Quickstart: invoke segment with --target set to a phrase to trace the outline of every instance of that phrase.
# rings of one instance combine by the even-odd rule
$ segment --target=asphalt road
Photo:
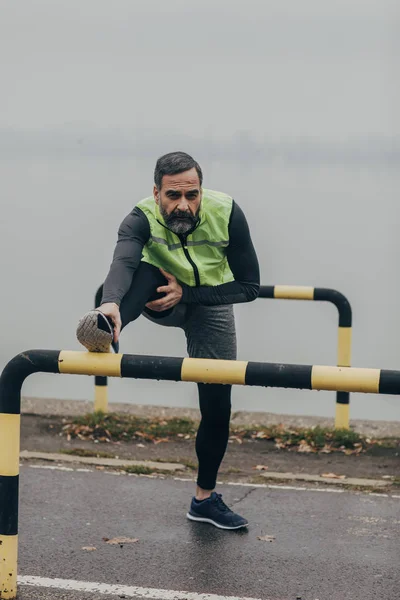
[[[393,600],[399,597],[400,581],[400,499],[349,492],[319,492],[308,490],[259,488],[223,485],[219,488],[226,502],[250,520],[249,531],[230,532],[220,531],[209,525],[190,522],[185,517],[193,489],[192,482],[109,474],[103,471],[82,472],[45,469],[24,465],[21,469],[19,567],[19,575],[129,586],[146,588],[141,595],[128,596],[116,588],[109,588],[110,593],[86,592],[82,587],[75,591],[41,587],[42,580],[34,580],[39,587],[19,586],[19,599],[89,600],[122,597],[205,600],[205,594],[274,600],[340,600]],[[138,542],[120,546],[106,544],[102,538],[122,537],[139,538]],[[165,590],[193,592],[193,596],[177,595]],[[273,541],[260,541],[257,536],[274,536]],[[96,547],[92,552],[82,547]],[[162,590],[159,596],[152,589]]]

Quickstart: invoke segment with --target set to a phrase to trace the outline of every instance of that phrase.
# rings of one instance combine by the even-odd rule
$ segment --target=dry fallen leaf
[[[285,443],[277,442],[276,441],[275,447],[278,449],[282,449],[286,448],[286,444]]]
[[[265,465],[256,465],[256,466],[252,468],[258,470],[267,470],[269,467]]]
[[[240,444],[244,443],[243,442],[241,438],[237,436],[230,436],[229,440],[236,441]]]
[[[140,541],[138,540],[140,539],[136,538],[118,537],[120,538],[113,538],[111,539],[107,538],[103,538],[103,542],[104,541],[108,544],[116,545],[123,544],[134,543]]]
[[[298,451],[298,452],[303,453],[307,453],[314,452],[314,450],[305,440],[301,440],[299,444]]]
[[[265,536],[257,536],[257,539],[263,541],[267,541],[271,542],[275,540],[275,536],[263,535]]]
[[[96,547],[82,547],[82,550],[89,551],[95,551],[96,549]]]
[[[321,474],[321,477],[328,478],[341,479],[345,479],[346,477],[346,475],[338,475],[334,473],[325,473]]]

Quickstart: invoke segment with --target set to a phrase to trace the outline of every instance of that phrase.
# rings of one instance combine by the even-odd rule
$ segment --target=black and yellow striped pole
[[[108,384],[107,377],[96,375],[95,378],[94,410],[95,413],[100,411],[104,413],[108,413]],[[101,302],[103,290],[103,284],[98,289],[95,296],[95,304],[94,308],[98,308]]]
[[[37,372],[58,372],[58,352],[36,350],[32,354],[32,361],[27,352],[15,357],[5,368],[0,378],[0,599],[10,599],[16,597],[17,585],[18,523],[19,456],[20,448],[20,403],[22,383],[29,374]]]
[[[337,307],[339,314],[338,347],[337,352],[337,365],[349,367],[351,363],[352,319],[352,312],[350,304],[346,297],[338,291],[327,288],[319,288],[303,286],[295,286],[285,285],[267,286],[261,285],[260,289],[259,298],[326,301],[331,302]],[[349,392],[337,392],[336,397],[335,428],[339,429],[343,428],[348,429],[350,425],[349,420]],[[108,384],[107,377],[101,376],[95,376],[94,412],[99,411],[108,412]],[[100,305],[103,291],[103,284],[98,289],[95,296],[95,309]]]
[[[18,502],[19,452],[21,388],[27,376],[33,373],[42,372],[164,380],[308,389],[313,390],[334,390],[342,392],[358,392],[400,395],[400,371],[343,367],[313,366],[237,361],[98,353],[68,351],[30,350],[16,356],[7,364],[0,377],[0,441],[1,445],[0,462],[0,599],[16,599],[17,588]]]
[[[20,432],[20,420],[19,407],[16,412],[6,412],[6,407],[1,406],[0,411],[0,583],[0,598],[14,598],[16,593],[16,574],[18,539],[17,531],[18,515],[18,496]]]
[[[337,365],[340,367],[350,367],[351,363],[352,321],[352,312],[350,304],[346,297],[335,289],[300,286],[275,285],[277,286],[260,286],[259,298],[265,298],[299,300],[327,301],[335,305],[338,310],[339,316],[338,340],[337,355]],[[350,397],[348,391],[338,391],[336,395],[335,429],[349,429],[350,425],[349,414],[349,407]]]

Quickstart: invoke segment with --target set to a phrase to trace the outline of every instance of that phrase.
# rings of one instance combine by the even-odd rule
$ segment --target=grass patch
[[[269,427],[265,427],[242,429],[237,429],[235,435],[243,438],[260,439],[264,439],[274,441],[278,449],[288,449],[297,447],[299,451],[308,452],[323,450],[350,450],[361,451],[366,448],[368,444],[365,437],[351,430],[323,428],[319,426],[308,428],[290,428],[286,429],[280,426],[273,426]]]
[[[149,475],[153,473],[168,473],[167,471],[157,468],[152,468],[147,466],[141,465],[129,465],[121,467],[121,471],[122,470],[128,473],[137,474]]]
[[[176,418],[168,419],[149,419],[141,418],[129,415],[120,415],[113,413],[106,414],[99,412],[78,417],[63,427],[63,431],[72,438],[77,437],[81,439],[98,439],[98,441],[139,439],[151,441],[173,437],[178,437],[193,436],[196,431],[196,426],[194,422],[188,419],[182,419]]]
[[[130,466],[125,466],[120,469],[128,473],[139,474],[143,474],[147,475],[153,473],[155,469],[151,469],[150,467],[139,465],[134,465]]]
[[[190,419],[172,418],[140,418],[133,415],[97,412],[78,417],[65,424],[62,429],[62,433],[70,439],[75,438],[83,440],[96,440],[100,442],[125,441],[160,442],[194,440],[199,423]],[[277,449],[310,453],[342,451],[346,454],[357,454],[375,448],[393,448],[399,445],[399,440],[394,438],[372,440],[352,430],[343,429],[337,430],[318,426],[309,428],[285,428],[279,425],[267,426],[256,426],[246,427],[231,426],[231,442],[240,442],[244,440],[265,441],[273,442]],[[180,461],[193,470],[198,467],[190,461]],[[92,456],[102,456],[96,450]]]
[[[379,447],[386,449],[393,449],[400,448],[400,440],[397,438],[392,437],[389,437],[385,438],[380,438],[377,440],[375,440],[376,445]]]
[[[86,457],[107,458],[116,458],[113,454],[107,452],[101,451],[97,451],[86,449],[78,448],[73,449],[61,449],[59,453],[66,454],[76,456]]]

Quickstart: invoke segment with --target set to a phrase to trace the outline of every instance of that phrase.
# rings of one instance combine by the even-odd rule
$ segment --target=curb
[[[58,453],[34,452],[24,450],[20,452],[20,458],[27,459],[37,459],[55,462],[61,462],[85,464],[90,465],[114,467],[128,467],[141,466],[156,470],[173,472],[186,470],[186,466],[179,463],[169,463],[149,461],[109,458],[91,457],[85,457]]]
[[[178,463],[168,463],[153,461],[147,461],[123,459],[92,457],[86,457],[57,453],[35,452],[25,450],[20,452],[20,459],[35,459],[53,462],[75,463],[115,468],[140,466],[147,467],[156,471],[167,471],[173,473],[177,471],[186,471],[187,469],[185,465]],[[326,485],[340,485],[353,486],[358,488],[363,487],[387,488],[392,485],[392,481],[361,478],[328,478],[317,475],[302,473],[279,472],[265,472],[258,475],[266,480],[279,481],[300,481],[316,483],[322,483]]]
[[[388,480],[380,480],[361,478],[329,478],[320,476],[301,473],[293,473],[287,472],[285,473],[273,472],[261,473],[259,475],[265,479],[287,481],[301,481],[319,483],[339,485],[344,485],[360,487],[369,487],[384,488],[392,485],[392,481]]]

